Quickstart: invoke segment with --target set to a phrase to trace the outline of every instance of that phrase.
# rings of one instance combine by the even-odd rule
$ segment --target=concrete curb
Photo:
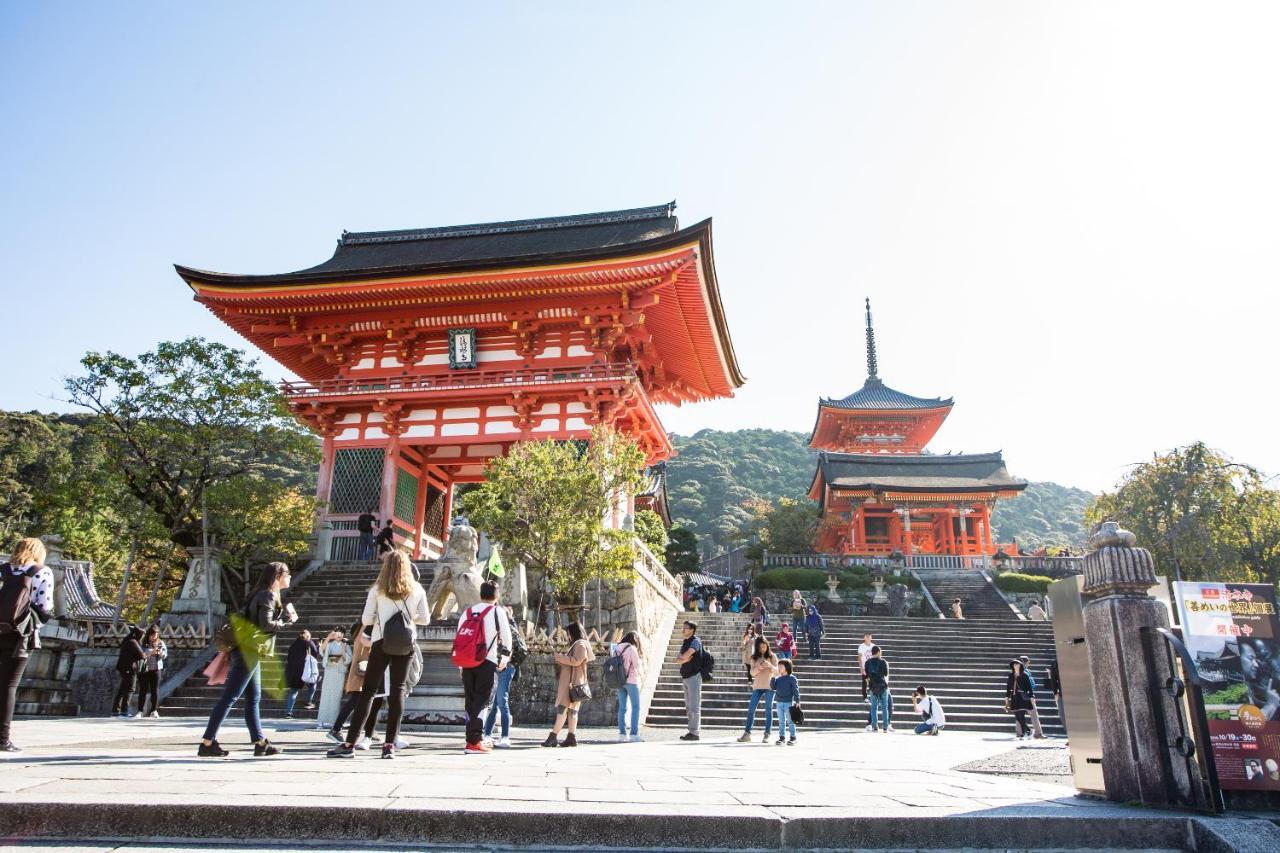
[[[394,843],[566,847],[582,846],[640,848],[654,847],[780,850],[823,848],[1063,848],[1128,849],[1157,847],[1201,851],[1272,851],[1280,849],[1280,828],[1264,820],[1205,817],[1133,811],[1133,815],[1065,815],[1024,808],[1012,813],[907,817],[784,817],[768,813],[675,815],[646,810],[602,812],[542,809],[535,803],[522,803],[511,809],[469,808],[454,805],[369,808],[329,805],[264,807],[259,804],[213,803],[145,808],[130,803],[8,802],[0,810],[0,836],[9,839],[56,838],[150,838],[288,841],[373,841]]]

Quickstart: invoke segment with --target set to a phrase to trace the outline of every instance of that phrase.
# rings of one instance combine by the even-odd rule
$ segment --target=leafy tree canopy
[[[671,574],[688,573],[697,571],[700,560],[698,549],[697,536],[690,529],[676,525],[668,531],[669,540],[666,549],[666,565]]]
[[[655,511],[648,509],[642,509],[635,513],[634,523],[635,533],[655,557],[665,566],[666,562],[666,551],[669,541],[669,534],[661,518]]]

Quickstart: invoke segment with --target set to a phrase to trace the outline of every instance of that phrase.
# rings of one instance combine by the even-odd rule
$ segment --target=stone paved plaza
[[[0,779],[4,835],[12,841],[37,837],[124,838],[134,837],[231,838],[274,840],[335,839],[506,844],[707,847],[969,846],[921,843],[919,832],[938,819],[967,820],[974,846],[1012,846],[996,836],[1014,816],[1038,815],[1044,832],[1035,847],[1180,847],[1165,815],[1077,798],[1059,775],[1064,750],[1059,740],[1017,748],[1011,736],[959,733],[921,738],[905,730],[884,735],[840,730],[801,731],[798,745],[737,744],[735,731],[709,731],[697,745],[678,742],[675,730],[650,730],[645,744],[618,744],[611,729],[584,730],[578,749],[541,749],[543,730],[517,729],[515,747],[485,756],[464,756],[460,733],[411,732],[412,746],[393,761],[381,761],[373,750],[353,760],[325,759],[323,736],[299,723],[272,722],[273,737],[288,750],[281,758],[253,759],[240,720],[232,718],[221,737],[233,754],[229,759],[198,759],[193,753],[201,722],[189,719],[131,720],[99,719],[19,720],[14,736],[25,752],[4,759]],[[955,770],[960,766],[1011,770],[1015,776]],[[785,828],[804,831],[803,842],[778,835]]]

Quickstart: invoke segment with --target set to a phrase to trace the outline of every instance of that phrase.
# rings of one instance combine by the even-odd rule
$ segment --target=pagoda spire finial
[[[870,302],[869,298],[866,298],[866,337],[868,381],[879,381],[877,358]]]

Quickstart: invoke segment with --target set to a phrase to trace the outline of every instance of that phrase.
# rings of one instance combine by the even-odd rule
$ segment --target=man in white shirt
[[[861,694],[864,701],[867,697],[868,684],[867,686],[866,663],[871,658],[874,645],[871,633],[866,633],[863,638],[863,642],[858,646],[857,650],[859,665],[861,676]]]
[[[484,635],[487,651],[485,658],[478,665],[461,669],[466,713],[466,754],[486,754],[493,748],[483,740],[483,717],[494,691],[496,673],[508,666],[512,646],[511,627],[504,609],[496,605],[497,585],[491,581],[485,581],[480,588],[481,601],[460,616],[459,628],[465,623],[469,614],[482,615]]]
[[[913,693],[913,706],[915,711],[921,715],[923,721],[914,728],[917,735],[923,734],[937,735],[941,729],[945,727],[945,715],[941,704],[932,696],[928,695],[926,688],[922,685],[917,687]]]

